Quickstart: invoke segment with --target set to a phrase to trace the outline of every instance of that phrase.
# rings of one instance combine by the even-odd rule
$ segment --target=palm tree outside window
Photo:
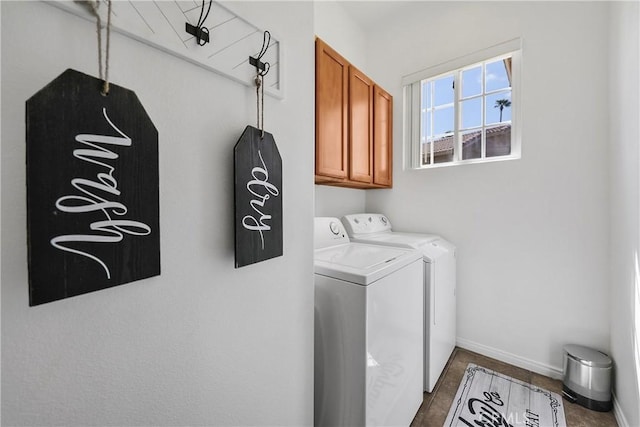
[[[502,122],[503,109],[511,106],[511,101],[507,99],[497,99],[495,103],[494,108],[499,108],[500,113],[499,122]]]

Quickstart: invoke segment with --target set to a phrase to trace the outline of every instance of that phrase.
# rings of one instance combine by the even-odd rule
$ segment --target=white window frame
[[[449,166],[519,159],[522,155],[521,138],[522,97],[521,82],[522,40],[517,38],[455,59],[405,76],[402,80],[404,100],[403,122],[403,140],[404,144],[403,163],[405,169],[428,169]],[[454,157],[453,161],[423,165],[421,159],[421,137],[420,133],[421,113],[421,82],[425,80],[455,74],[489,60],[498,60],[508,56],[512,57],[511,94],[511,151],[509,155],[489,157],[485,157],[486,153],[483,131],[482,156],[478,158],[462,160],[461,138],[458,138],[460,123],[460,113],[459,108],[454,108]],[[458,94],[460,83],[454,89],[454,104],[459,105],[460,101]],[[487,128],[483,116],[482,121],[482,130]]]

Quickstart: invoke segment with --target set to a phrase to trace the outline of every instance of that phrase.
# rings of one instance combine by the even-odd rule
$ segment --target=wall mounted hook
[[[199,19],[197,25],[195,26],[187,22],[185,26],[186,32],[196,37],[197,42],[199,46],[203,46],[209,42],[209,32],[208,28],[204,26],[204,24],[210,12],[212,5],[212,0],[209,0],[209,5],[206,13],[203,18],[203,16],[205,5],[205,0],[202,0],[202,6]]]
[[[249,63],[256,68],[256,74],[261,76],[265,76],[268,72],[270,68],[270,64],[267,62],[262,62],[261,59],[265,54],[269,48],[269,44],[271,39],[271,35],[269,31],[265,29],[263,36],[263,42],[262,47],[257,57],[249,57]]]

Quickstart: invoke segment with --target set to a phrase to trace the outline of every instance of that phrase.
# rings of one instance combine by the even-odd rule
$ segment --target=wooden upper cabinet
[[[315,183],[356,188],[379,188],[392,187],[392,97],[325,43],[317,37],[316,42],[316,144]]]
[[[348,178],[348,89],[349,63],[340,55],[320,39],[316,39],[316,175],[338,178]]]
[[[354,67],[350,66],[349,73],[349,180],[368,184],[372,182],[373,154],[373,82],[365,75]]]
[[[374,111],[373,168],[374,174],[372,183],[390,187],[392,183],[393,128],[393,99],[391,95],[379,86],[375,84],[373,93],[374,101]]]

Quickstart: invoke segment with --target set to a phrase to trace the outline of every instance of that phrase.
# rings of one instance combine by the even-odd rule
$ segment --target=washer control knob
[[[340,229],[339,225],[335,222],[331,222],[329,226],[330,227],[330,231],[335,235],[339,235],[340,231]]]

